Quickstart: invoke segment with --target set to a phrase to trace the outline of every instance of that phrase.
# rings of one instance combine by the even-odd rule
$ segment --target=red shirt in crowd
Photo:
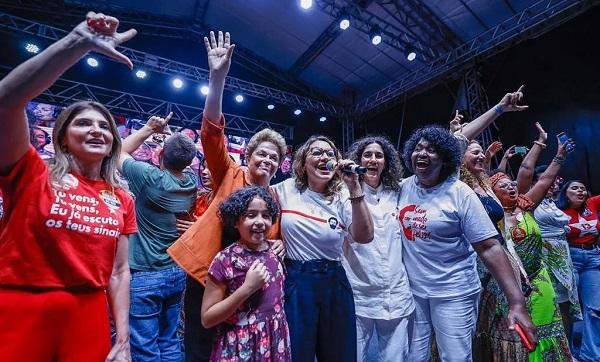
[[[563,210],[566,214],[570,216],[569,227],[570,231],[567,235],[568,242],[576,244],[592,244],[598,240],[598,236],[600,232],[600,223],[598,223],[598,212],[600,209],[600,195],[598,195],[587,199],[585,206],[581,214],[577,210],[570,208]]]
[[[0,287],[61,288],[103,289],[107,287],[112,270],[119,236],[137,232],[133,200],[123,189],[116,188],[104,181],[91,180],[76,174],[67,174],[64,186],[50,185],[48,167],[31,146],[27,153],[17,162],[8,175],[0,178],[0,187],[3,191],[4,201],[4,214],[3,227],[0,232]]]

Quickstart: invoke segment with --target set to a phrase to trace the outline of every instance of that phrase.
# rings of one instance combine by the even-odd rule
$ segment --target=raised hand
[[[515,149],[516,145],[513,145],[504,153],[503,158],[505,158],[508,160],[509,160],[513,157],[519,153],[516,153],[514,149]]]
[[[536,122],[535,125],[538,131],[538,137],[537,141],[543,143],[545,143],[547,139],[548,135],[539,122]]]
[[[498,104],[498,106],[502,112],[521,111],[525,111],[530,107],[527,105],[520,105],[523,99],[523,93],[524,85],[521,85],[517,91],[515,92],[505,94],[505,95]]]
[[[170,134],[170,130],[168,127],[168,123],[173,116],[173,112],[171,112],[164,118],[157,116],[153,116],[148,119],[145,126],[151,129],[155,133]]]
[[[485,154],[487,160],[489,160],[493,157],[501,150],[502,150],[502,143],[498,141],[495,141],[486,149]]]
[[[450,129],[451,133],[455,133],[457,131],[461,131],[465,124],[469,124],[468,123],[462,124],[462,123],[464,116],[459,114],[459,110],[456,110],[455,117],[451,120],[450,125]]]
[[[86,16],[86,21],[82,22],[73,29],[72,33],[86,41],[91,50],[105,55],[127,65],[130,69],[134,66],[129,58],[116,50],[117,46],[133,38],[138,33],[134,28],[121,33],[117,33],[119,22],[117,18],[99,13],[89,12]]]
[[[270,279],[269,273],[265,265],[256,259],[252,264],[246,274],[246,277],[243,284],[252,292],[254,292],[262,288],[262,286]]]
[[[564,157],[569,153],[574,150],[574,149],[576,145],[573,139],[569,138],[567,142],[563,143],[561,141],[558,135],[557,136],[558,146],[557,155],[560,156]]]
[[[211,31],[208,37],[204,37],[204,41],[208,57],[208,64],[211,75],[211,77],[216,76],[224,78],[227,74],[230,68],[232,55],[235,45],[236,44],[231,44],[230,35],[227,31],[224,36],[222,31],[218,31],[218,39],[216,39],[213,31]]]

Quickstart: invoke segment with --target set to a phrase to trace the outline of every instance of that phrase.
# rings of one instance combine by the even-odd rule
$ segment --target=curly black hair
[[[347,158],[360,165],[363,152],[368,145],[375,143],[381,146],[383,150],[385,162],[385,166],[381,175],[381,182],[384,187],[399,191],[400,189],[399,183],[403,174],[403,168],[401,164],[399,154],[387,137],[378,135],[369,135],[354,142],[351,146],[347,154]],[[361,182],[364,175],[360,175]]]
[[[437,126],[425,126],[414,131],[404,145],[402,157],[406,169],[413,173],[415,172],[412,167],[411,156],[417,145],[421,139],[428,141],[435,149],[442,160],[443,164],[440,174],[440,181],[445,181],[448,177],[456,172],[461,163],[462,152],[459,143],[456,138],[452,135],[448,129]]]
[[[241,237],[238,231],[235,227],[236,222],[240,219],[246,211],[251,201],[255,198],[260,198],[266,203],[267,208],[271,215],[271,221],[275,222],[279,212],[279,207],[269,192],[265,187],[255,186],[250,186],[238,190],[233,193],[219,205],[219,214],[222,221],[224,234],[223,235],[223,245],[226,246],[236,241]]]

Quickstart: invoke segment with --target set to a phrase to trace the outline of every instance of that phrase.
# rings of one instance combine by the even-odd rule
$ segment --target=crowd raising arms
[[[435,217],[424,225],[417,213],[437,209],[410,196],[434,194],[433,201],[456,202],[455,194],[461,194],[460,203],[475,197],[457,184],[454,175],[463,151],[449,131],[436,128],[425,128],[416,131],[404,147],[404,163],[416,175],[402,182],[402,187],[384,180],[386,168],[398,156],[386,148],[385,140],[374,138],[349,160],[344,160],[334,144],[327,137],[313,136],[297,151],[294,163],[294,180],[274,186],[275,201],[261,188],[244,205],[261,215],[259,249],[285,257],[290,273],[285,284],[287,318],[290,323],[291,355],[300,360],[333,360],[340,356],[324,345],[322,328],[346,332],[333,346],[351,357],[356,355],[353,292],[332,297],[351,318],[341,321],[332,309],[316,311],[305,303],[329,287],[320,281],[304,284],[312,272],[331,272],[341,286],[349,284],[339,262],[352,266],[348,257],[356,257],[354,267],[370,261],[352,255],[349,250],[356,250],[373,240],[388,243],[388,237],[375,233],[372,213],[364,195],[384,185],[396,196],[400,223],[397,232],[402,234],[408,277],[417,300],[417,323],[413,326],[410,359],[426,358],[431,327],[451,336],[446,340],[440,338],[438,342],[443,360],[470,356],[470,347],[464,350],[464,341],[455,342],[449,327],[459,330],[466,326],[437,323],[428,313],[429,307],[444,309],[442,305],[433,306],[436,270],[426,270],[416,239],[449,241],[436,233]],[[152,117],[140,133],[121,144],[114,121],[104,106],[86,101],[67,108],[53,130],[57,162],[46,171],[53,190],[74,190],[82,183],[100,181],[113,192],[103,200],[112,211],[116,198],[119,211],[119,236],[106,242],[98,280],[81,279],[77,285],[67,283],[57,286],[69,292],[69,288],[82,285],[97,290],[106,289],[117,332],[116,343],[111,347],[106,340],[87,352],[93,361],[103,354],[110,360],[130,360],[128,319],[129,295],[128,234],[135,232],[135,221],[130,198],[119,189],[115,171],[148,133],[165,132],[171,114],[164,118]],[[206,165],[213,177],[212,207],[193,224],[179,224],[183,237],[168,252],[197,281],[204,283],[212,258],[225,245],[217,208],[240,188],[251,186],[267,187],[286,151],[284,138],[272,131],[260,131],[249,143],[247,156],[248,170],[239,168],[228,157],[223,142],[222,95],[234,48],[229,33],[212,33],[204,40],[208,54],[210,78],[201,134],[204,149],[208,151]],[[17,208],[14,188],[3,188],[15,173],[24,172],[22,165],[32,163],[39,171],[47,167],[36,161],[29,147],[29,130],[24,111],[26,104],[54,83],[62,73],[90,51],[99,52],[132,67],[131,61],[116,50],[116,46],[136,35],[135,29],[118,34],[118,19],[101,14],[89,13],[86,19],[64,38],[10,72],[0,83],[0,174],[8,216]],[[565,145],[559,142],[558,155],[532,186],[534,165],[548,136],[537,123],[540,136],[524,159],[515,184],[504,174],[495,175],[490,185],[506,211],[507,230],[519,224],[520,217],[542,201],[566,157]],[[509,302],[507,321],[511,330],[518,321],[531,341],[537,341],[522,293],[516,286],[509,263],[490,226],[476,232],[474,224],[459,230],[473,237],[468,240],[455,240],[458,250],[467,250],[469,243],[497,279]],[[257,259],[247,267],[243,289],[229,290],[225,281],[209,278],[202,313],[202,323],[207,327],[221,325],[249,298],[271,281],[281,262],[274,258],[275,269],[267,270],[266,261]],[[523,111],[529,107],[519,104],[523,97],[522,85],[516,92],[506,94],[497,105],[470,123],[461,125],[461,116],[457,114],[451,125],[451,131],[471,140],[504,112]],[[32,279],[15,277],[2,271],[0,275],[1,324],[12,323],[7,313],[31,296],[16,296],[6,291],[5,287],[46,288],[51,286]],[[333,214],[326,226],[336,233],[326,240],[332,245],[317,245],[318,237],[304,234],[306,225],[297,218],[309,204],[312,219]],[[488,170],[491,158],[502,146],[495,143],[484,153],[480,146],[471,143],[465,150],[474,154],[474,163]],[[249,214],[232,214],[240,243],[248,246],[255,229],[241,230]],[[281,234],[288,248],[287,254],[282,242],[268,242],[267,235],[278,214],[282,216]],[[457,302],[448,297],[450,308],[462,308],[472,315],[477,298]],[[363,178],[341,171],[355,162],[370,169]],[[24,348],[17,343],[0,349],[7,356],[17,355]],[[474,219],[469,210],[459,210],[466,221]],[[471,264],[473,253],[456,254]],[[331,159],[338,162],[333,172],[326,168]],[[505,154],[501,168],[513,154],[511,148]],[[200,236],[206,226],[214,223],[208,235]],[[409,286],[404,277],[397,281],[405,290]],[[474,201],[471,207],[484,217],[482,210]],[[92,337],[103,339],[105,327]],[[269,237],[276,237],[280,229],[276,226]],[[281,215],[276,212],[275,200],[280,203]],[[93,271],[95,265],[88,265],[83,273]],[[7,242],[10,232],[4,232],[2,242]],[[475,191],[489,192],[475,184]],[[45,229],[31,229],[31,236]],[[99,324],[107,322],[102,313]],[[409,292],[405,303],[412,304]],[[4,339],[5,331],[0,328],[0,337]]]

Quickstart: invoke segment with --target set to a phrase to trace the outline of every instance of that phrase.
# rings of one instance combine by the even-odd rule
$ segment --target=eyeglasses
[[[517,186],[517,182],[515,181],[508,181],[510,182],[505,182],[498,184],[498,188],[502,189],[506,189],[510,187],[515,187]]]
[[[324,154],[329,158],[335,158],[336,154],[334,150],[330,149],[326,150],[324,150],[320,148],[313,148],[309,150],[310,155],[316,158],[322,157],[323,153]]]

